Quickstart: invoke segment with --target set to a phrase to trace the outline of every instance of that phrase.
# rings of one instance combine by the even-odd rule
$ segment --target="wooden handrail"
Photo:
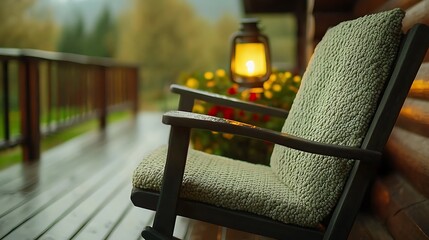
[[[0,75],[3,99],[2,114],[3,136],[0,136],[0,150],[18,145],[22,145],[24,162],[40,159],[40,139],[45,135],[93,118],[98,118],[101,130],[107,126],[107,113],[120,109],[129,108],[136,114],[138,110],[138,66],[133,64],[119,62],[109,58],[92,57],[75,54],[52,52],[30,49],[22,49],[0,48],[1,75]],[[19,100],[19,109],[20,129],[19,134],[11,131],[11,96]],[[12,84],[18,85],[19,90],[14,92],[10,90]]]

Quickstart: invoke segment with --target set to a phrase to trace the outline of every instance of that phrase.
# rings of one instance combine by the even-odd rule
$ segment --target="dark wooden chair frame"
[[[235,229],[278,239],[346,239],[349,233],[371,180],[374,176],[381,158],[381,154],[395,123],[406,96],[429,46],[429,27],[422,24],[417,24],[402,38],[401,45],[394,68],[386,85],[375,114],[361,147],[357,148],[320,143],[235,121],[192,113],[193,103],[197,99],[217,104],[274,116],[287,118],[287,111],[259,105],[176,85],[171,86],[172,92],[180,94],[179,111],[175,111],[164,114],[162,122],[171,126],[168,151],[161,192],[155,192],[137,188],[132,189],[131,199],[135,206],[156,210],[153,227],[146,227],[141,234],[146,239],[172,239],[176,215],[187,217]],[[235,134],[260,139],[303,151],[356,160],[340,198],[328,221],[325,230],[312,229],[283,223],[263,216],[241,211],[236,211],[178,197],[179,196],[190,139],[190,132],[191,128],[196,128]]]

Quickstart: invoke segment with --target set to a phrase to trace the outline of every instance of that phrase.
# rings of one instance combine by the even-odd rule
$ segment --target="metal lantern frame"
[[[259,20],[255,18],[246,18],[241,21],[241,27],[239,31],[235,33],[231,36],[231,45],[230,68],[230,72],[231,80],[236,83],[241,87],[249,88],[253,88],[262,87],[264,82],[268,80],[271,74],[271,60],[269,43],[267,35],[262,34],[258,26]],[[244,43],[262,43],[264,47],[265,52],[265,56],[266,72],[261,76],[247,76],[241,75],[236,72],[236,67],[235,63],[236,59],[236,45]]]

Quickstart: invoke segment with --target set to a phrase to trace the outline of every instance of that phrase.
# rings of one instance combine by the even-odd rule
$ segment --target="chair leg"
[[[189,145],[190,129],[181,127],[171,127],[169,143],[166,162],[160,196],[158,203],[152,230],[160,234],[160,236],[164,236],[170,239],[172,238],[176,217],[176,208],[182,182]]]

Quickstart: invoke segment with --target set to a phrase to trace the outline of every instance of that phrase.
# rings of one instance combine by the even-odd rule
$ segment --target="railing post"
[[[131,88],[133,99],[132,97],[133,105],[133,111],[136,116],[138,114],[139,102],[138,95],[139,97],[139,69],[135,67],[134,67],[132,68],[131,69]]]
[[[38,61],[24,57],[20,59],[19,66],[19,76],[20,92],[19,97],[20,102],[21,126],[21,133],[24,139],[23,146],[23,159],[25,163],[40,159],[40,113],[39,76]]]
[[[99,92],[97,93],[99,106],[98,105],[99,111],[99,126],[101,130],[105,129],[107,124],[107,86],[108,82],[107,79],[108,73],[107,75],[108,68],[104,66],[102,66],[101,68],[100,66],[99,83]]]
[[[2,63],[3,73],[3,78],[2,76],[3,84],[3,110],[3,114],[4,120],[3,118],[4,126],[4,138],[7,143],[10,139],[10,128],[9,107],[10,109],[9,102],[9,80],[8,65],[8,61],[6,60]]]

